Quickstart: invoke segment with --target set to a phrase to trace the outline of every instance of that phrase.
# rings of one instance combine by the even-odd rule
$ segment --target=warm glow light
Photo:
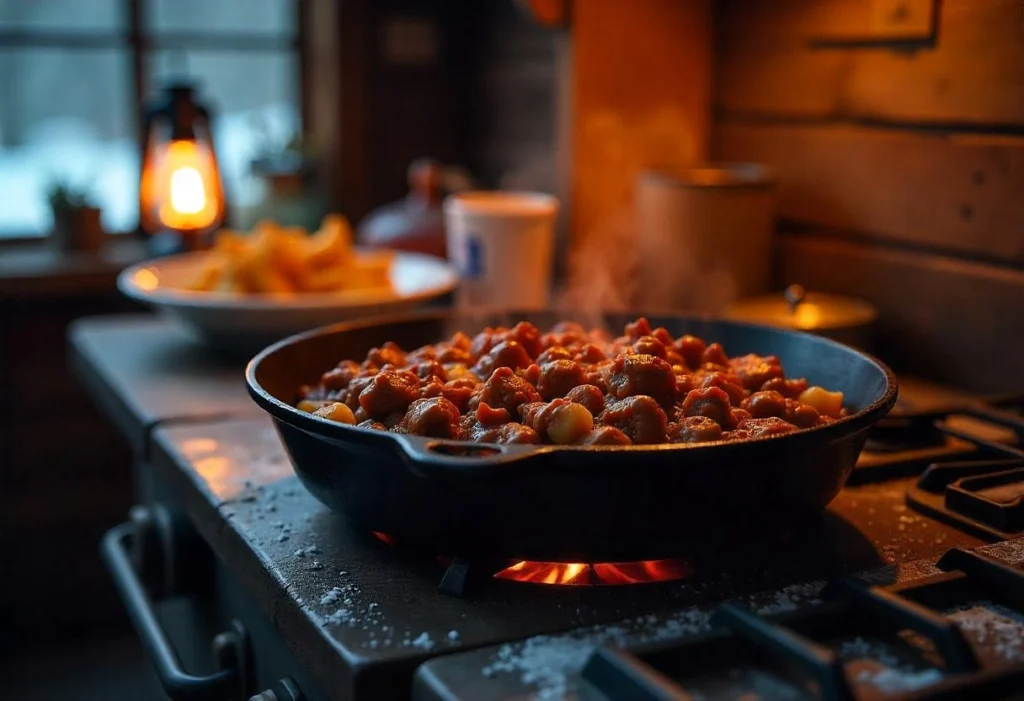
[[[669,559],[619,563],[563,563],[520,561],[497,573],[494,577],[498,579],[541,584],[588,586],[635,584],[671,581],[685,578],[690,573],[686,561]]]
[[[146,268],[138,270],[134,278],[137,285],[144,291],[153,291],[159,286],[159,280],[155,273],[151,270]]]
[[[200,173],[194,168],[186,166],[178,169],[171,173],[170,180],[170,204],[173,211],[184,214],[198,214],[203,210],[206,200],[205,190]]]
[[[223,199],[216,166],[213,156],[207,146],[192,140],[177,140],[169,143],[155,146],[156,151],[142,181],[143,207],[152,218],[163,228],[178,231],[200,231],[208,229],[218,224],[223,211]]]

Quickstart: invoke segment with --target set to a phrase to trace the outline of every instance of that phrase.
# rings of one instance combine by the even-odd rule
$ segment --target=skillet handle
[[[416,464],[444,467],[457,467],[477,465],[495,465],[511,463],[542,452],[547,452],[551,448],[532,445],[473,443],[436,439],[398,434],[395,437],[408,457]]]

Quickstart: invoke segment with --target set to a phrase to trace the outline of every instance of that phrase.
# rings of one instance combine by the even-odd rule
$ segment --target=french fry
[[[187,286],[191,290],[249,294],[289,295],[300,292],[324,293],[347,290],[388,288],[390,284],[389,274],[394,254],[388,252],[357,253],[353,247],[353,234],[347,220],[339,215],[328,215],[319,230],[309,237],[303,228],[281,226],[271,221],[261,221],[247,235],[225,229],[218,233],[214,245],[194,279]]]

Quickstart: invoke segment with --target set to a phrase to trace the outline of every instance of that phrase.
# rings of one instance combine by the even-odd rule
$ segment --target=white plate
[[[149,305],[182,321],[210,345],[231,352],[252,354],[275,341],[298,332],[341,321],[406,311],[450,293],[457,286],[458,277],[449,264],[438,258],[422,254],[395,252],[390,273],[392,289],[356,290],[327,293],[298,293],[287,296],[195,291],[187,289],[187,284],[197,276],[207,253],[197,252],[180,254],[145,262],[128,268],[119,275],[118,287],[126,296]]]

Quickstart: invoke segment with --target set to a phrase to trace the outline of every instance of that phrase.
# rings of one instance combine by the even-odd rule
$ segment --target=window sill
[[[115,291],[117,274],[127,266],[146,259],[144,243],[134,238],[112,239],[97,253],[68,253],[57,251],[46,240],[20,245],[13,245],[0,249],[0,302],[12,299],[39,298],[56,298],[89,293],[111,293]]]

